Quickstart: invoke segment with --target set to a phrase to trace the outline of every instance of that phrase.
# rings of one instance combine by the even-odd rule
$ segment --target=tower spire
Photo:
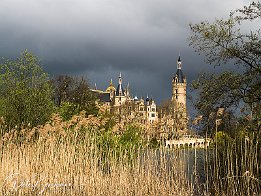
[[[119,74],[119,84],[122,84],[121,71]]]
[[[121,73],[120,71],[119,77],[119,81],[116,93],[117,96],[124,96],[124,90],[122,86],[122,78]]]
[[[181,69],[182,65],[181,56],[180,58],[180,54],[179,52],[179,57],[177,61],[177,69]]]

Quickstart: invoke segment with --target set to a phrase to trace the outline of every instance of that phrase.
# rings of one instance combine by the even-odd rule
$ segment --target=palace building
[[[182,64],[180,55],[177,62],[177,69],[176,73],[173,77],[172,82],[172,96],[170,102],[166,108],[157,108],[155,101],[147,96],[146,99],[131,96],[128,82],[126,89],[123,85],[123,80],[120,72],[118,82],[117,88],[115,88],[111,79],[110,83],[108,87],[105,91],[94,89],[91,91],[98,93],[100,102],[105,107],[107,111],[118,116],[119,118],[119,123],[124,122],[124,123],[137,122],[144,126],[145,129],[149,130],[159,137],[169,138],[174,136],[178,134],[185,134],[187,130],[187,121],[188,123],[186,104],[186,78],[182,72]]]

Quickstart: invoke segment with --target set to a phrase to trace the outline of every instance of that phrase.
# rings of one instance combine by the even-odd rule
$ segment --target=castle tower
[[[179,57],[177,61],[177,71],[172,80],[172,100],[174,112],[174,118],[176,118],[179,125],[179,130],[183,130],[187,129],[187,119],[186,100],[186,79],[182,72],[182,62],[180,56]]]
[[[125,92],[123,88],[122,81],[121,72],[119,75],[119,81],[118,86],[116,90],[115,102],[115,106],[119,106],[125,103],[126,99]]]
[[[178,103],[179,104],[183,104],[185,108],[186,106],[186,79],[182,72],[181,67],[182,69],[182,64],[180,56],[179,57],[177,63],[177,71],[174,77],[173,76],[172,85],[172,98],[171,100]]]

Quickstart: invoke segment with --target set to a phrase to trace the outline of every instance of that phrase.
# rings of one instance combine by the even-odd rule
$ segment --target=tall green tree
[[[53,111],[54,107],[52,99],[52,89],[49,81],[48,76],[43,70],[40,62],[38,58],[27,50],[26,50],[15,60],[4,60],[0,65],[0,100],[1,104],[0,109],[0,116],[3,116],[7,124],[11,128],[16,126],[19,128],[23,125],[27,125],[30,123],[31,126],[36,126],[45,123],[49,118]]]

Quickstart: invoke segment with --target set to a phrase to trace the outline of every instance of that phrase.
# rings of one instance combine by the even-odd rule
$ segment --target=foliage
[[[69,120],[73,115],[77,114],[81,111],[85,111],[87,115],[91,114],[95,114],[95,116],[98,112],[98,108],[97,108],[95,103],[96,99],[96,96],[90,91],[89,86],[87,80],[82,77],[82,78],[75,77],[75,78],[65,75],[60,75],[52,79],[52,84],[54,88],[54,99],[57,107],[59,108],[58,111],[62,116],[65,120]]]
[[[218,65],[225,63],[230,60],[234,60],[237,65],[241,65],[248,69],[256,71],[260,73],[261,52],[260,29],[256,30],[252,29],[249,33],[242,32],[244,31],[238,27],[244,22],[259,20],[260,18],[261,9],[260,2],[254,2],[248,7],[244,7],[243,9],[239,9],[231,13],[229,18],[225,20],[221,19],[217,19],[214,23],[209,23],[208,21],[202,22],[199,24],[190,24],[190,27],[193,34],[190,38],[190,44],[195,48],[198,53],[204,53],[206,57],[206,61],[211,64]]]
[[[59,75],[52,79],[51,82],[53,86],[54,90],[54,97],[55,103],[57,106],[61,106],[62,103],[67,101],[69,100],[69,96],[71,96],[71,92],[73,88],[74,79],[72,77],[65,75]]]
[[[229,135],[222,131],[218,131],[215,135],[215,143],[219,146],[225,146],[227,142],[231,142],[232,140],[233,139],[229,137]]]
[[[62,102],[60,106],[61,107],[57,107],[57,111],[61,116],[63,119],[64,120],[69,120],[71,119],[73,115],[79,114],[79,109],[78,105],[74,104],[75,103],[66,102]]]
[[[131,126],[129,126],[123,133],[120,137],[119,140],[120,145],[125,149],[128,149],[132,147],[138,148],[142,147],[144,143],[143,140],[140,128]]]
[[[152,140],[149,141],[149,147],[152,148],[159,148],[160,144],[157,139],[157,138],[154,137],[150,139]]]
[[[249,120],[253,122],[256,122],[260,115],[260,101],[261,89],[257,86],[261,85],[258,79],[258,74],[256,77],[253,75],[243,75],[226,71],[220,74],[210,74],[212,75],[203,74],[196,80],[192,82],[192,88],[199,92],[198,99],[194,99],[194,105],[197,110],[204,116],[202,124],[205,124],[205,129],[209,130],[213,129],[215,125],[216,113],[218,108],[225,108],[226,110],[225,115],[222,116],[222,126],[226,125],[225,129],[230,130],[231,133],[233,133],[233,129],[236,128],[237,120],[238,122],[237,116],[239,115],[244,118],[251,114],[253,116]],[[241,107],[241,110],[237,109]]]
[[[43,124],[48,120],[50,116],[53,111],[53,103],[51,98],[52,94],[52,89],[50,84],[48,80],[48,76],[41,67],[39,59],[31,53],[26,50],[15,60],[4,60],[0,65],[0,99],[1,105],[0,112],[0,116],[3,116],[5,120],[7,125],[11,128],[16,126],[20,127],[24,125],[28,126],[28,122],[32,126]]]
[[[173,109],[173,102],[171,100],[167,99],[168,100],[163,100],[159,106],[158,107],[159,115],[163,116],[164,114],[168,115],[172,113]]]
[[[250,115],[251,119],[249,119],[254,127],[257,127],[257,122],[260,116],[261,88],[261,70],[260,66],[261,58],[261,50],[260,29],[253,29],[248,32],[243,31],[243,25],[260,20],[261,7],[260,2],[254,2],[242,9],[238,9],[231,13],[229,19],[218,19],[211,23],[207,21],[196,24],[190,24],[192,34],[190,38],[190,43],[200,54],[204,53],[208,63],[218,66],[233,61],[236,65],[240,67],[240,71],[236,73],[228,71],[218,74],[203,74],[196,80],[192,83],[192,88],[199,93],[199,98],[194,102],[195,107],[204,117],[202,123],[207,131],[210,124],[212,128],[215,126],[215,114],[213,119],[212,112],[216,113],[218,108],[224,108],[226,111],[226,118],[222,117],[223,126],[228,125],[223,130],[234,133],[233,127],[235,128],[240,121],[236,118],[243,118]],[[240,112],[238,108],[244,109],[244,112]]]
[[[215,172],[210,177],[213,184],[211,185],[213,194],[224,195],[234,195],[239,193],[242,195],[254,195],[260,193],[261,187],[260,181],[261,167],[260,125],[261,77],[261,70],[260,66],[261,58],[261,50],[260,29],[254,29],[254,22],[259,22],[261,14],[261,6],[260,2],[253,2],[249,6],[233,11],[228,19],[218,19],[211,23],[207,21],[196,24],[190,24],[192,35],[190,38],[190,43],[195,49],[200,54],[204,53],[206,62],[216,66],[232,62],[240,69],[237,73],[226,71],[219,74],[203,74],[196,80],[192,83],[192,88],[197,91],[199,96],[194,105],[199,112],[203,115],[202,124],[206,131],[210,131],[214,137],[215,144],[213,162],[210,162],[211,169]],[[244,24],[253,28],[248,31],[244,31]],[[219,112],[222,107],[225,111],[220,114]]]
[[[200,89],[200,100],[204,100],[204,102],[196,102],[196,107],[201,110],[206,110],[209,108],[223,107],[225,108],[238,107],[241,101],[251,104],[260,101],[260,97],[261,91],[256,85],[261,85],[260,81],[256,80],[258,76],[252,75],[245,75],[243,78],[241,74],[239,74],[227,71],[220,74],[210,74],[212,75],[203,74],[196,80],[192,84],[193,89]]]

